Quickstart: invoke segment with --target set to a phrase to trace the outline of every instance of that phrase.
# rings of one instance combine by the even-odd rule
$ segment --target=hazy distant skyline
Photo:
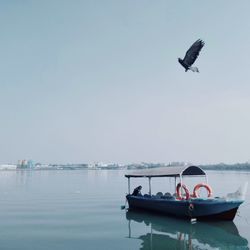
[[[0,1],[1,22],[0,105],[1,122],[0,139],[1,163],[16,163],[18,159],[32,159],[36,161],[64,163],[71,162],[115,162],[119,163],[184,161],[198,164],[223,162],[228,163],[250,161],[250,97],[250,73],[249,66],[250,44],[250,2],[245,0],[240,2],[232,1],[121,1],[117,0],[95,1],[24,1]],[[178,56],[183,58],[190,45],[200,37],[206,42],[195,64],[201,73],[185,72],[177,60]]]

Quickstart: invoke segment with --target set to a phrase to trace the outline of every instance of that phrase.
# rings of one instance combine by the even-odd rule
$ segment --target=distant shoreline
[[[234,171],[250,171],[250,164],[248,163],[242,163],[238,164],[222,164],[206,165],[200,165],[198,166],[205,170],[216,170],[231,171],[229,170]]]
[[[49,164],[45,164],[33,165],[32,167],[20,166],[12,164],[10,165],[6,164],[0,166],[0,171],[15,171],[26,170],[31,171],[54,170],[131,170],[144,169],[162,167],[171,167],[180,166],[193,165],[191,164],[187,164],[175,162],[174,164],[154,163],[147,163],[122,165],[116,164],[94,164],[96,165],[88,164]],[[245,171],[250,172],[250,163],[245,163],[227,164],[222,163],[218,164],[214,164],[204,165],[199,164],[198,166],[205,170],[224,171]]]

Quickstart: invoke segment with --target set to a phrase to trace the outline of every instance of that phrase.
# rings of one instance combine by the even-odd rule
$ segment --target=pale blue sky
[[[17,0],[15,1],[0,1],[0,45],[0,108],[1,120],[0,141],[1,163],[9,162],[16,163],[18,159],[31,159],[42,162],[91,162],[96,161],[126,163],[146,161],[154,162],[186,161],[195,163],[244,162],[250,160],[250,70],[249,66],[250,44],[250,1],[134,1],[104,0],[94,1],[41,1]],[[190,45],[200,37],[206,44],[195,64],[200,69],[200,74],[184,71],[177,61],[177,57],[183,57]]]

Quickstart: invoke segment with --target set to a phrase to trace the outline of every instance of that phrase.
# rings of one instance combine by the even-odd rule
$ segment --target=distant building
[[[35,165],[33,161],[34,160],[28,160],[27,165],[27,167],[32,169],[33,167],[34,169]]]
[[[31,160],[18,160],[17,167],[19,169],[34,168],[35,166],[34,162]]]

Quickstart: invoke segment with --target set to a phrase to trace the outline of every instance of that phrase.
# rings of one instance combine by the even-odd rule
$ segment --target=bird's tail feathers
[[[199,73],[199,71],[197,67],[189,67],[189,68],[192,72],[196,72]]]

